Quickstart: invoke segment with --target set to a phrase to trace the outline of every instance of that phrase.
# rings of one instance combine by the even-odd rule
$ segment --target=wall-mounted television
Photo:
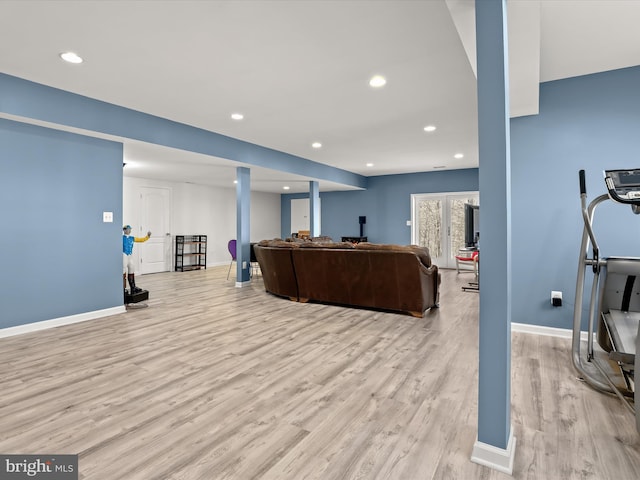
[[[465,247],[470,248],[478,248],[480,232],[479,213],[479,205],[466,204],[464,205],[465,235]]]

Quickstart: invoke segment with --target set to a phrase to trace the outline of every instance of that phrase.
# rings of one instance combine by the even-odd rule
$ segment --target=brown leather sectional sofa
[[[256,257],[260,265],[267,292],[302,302],[311,301],[402,312],[421,317],[428,308],[438,307],[438,290],[440,279],[437,266],[432,265],[428,250],[422,247],[361,243],[355,246],[349,243],[326,243],[312,242],[298,243],[273,240],[261,242],[254,247]]]

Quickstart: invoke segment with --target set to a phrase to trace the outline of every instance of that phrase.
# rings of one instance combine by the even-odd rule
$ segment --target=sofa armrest
[[[420,276],[425,308],[437,307],[439,303],[439,288],[441,281],[440,273],[437,266],[432,264],[431,266],[427,267],[420,263]]]

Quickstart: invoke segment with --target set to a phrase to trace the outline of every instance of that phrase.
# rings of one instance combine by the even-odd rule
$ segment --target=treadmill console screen
[[[605,180],[610,198],[616,202],[629,204],[640,205],[640,169],[633,169],[631,170],[609,170],[604,172]]]
[[[640,171],[630,171],[628,172],[620,172],[618,175],[618,179],[621,185],[640,185]]]

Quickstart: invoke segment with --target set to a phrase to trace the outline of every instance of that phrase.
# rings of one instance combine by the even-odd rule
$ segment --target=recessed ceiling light
[[[238,121],[243,119],[244,117],[244,115],[240,113],[234,113],[230,115],[233,120],[238,120]]]
[[[371,87],[378,88],[383,87],[386,83],[386,78],[380,75],[375,75],[370,79],[369,84]]]
[[[236,180],[234,180],[233,183],[236,184],[239,182]]]
[[[73,52],[65,52],[60,54],[60,57],[67,62],[75,64],[83,63],[83,59],[75,53]]]
[[[463,158],[465,156],[461,153],[456,153],[454,156],[454,158],[459,159]]]
[[[288,190],[291,188],[288,186],[283,186],[283,190]]]
[[[430,125],[426,126],[424,128],[425,133],[426,132],[432,132],[436,130],[436,126]]]
[[[375,165],[372,163],[368,163],[367,162],[366,167],[372,167]]]
[[[319,142],[313,142],[311,146],[316,149],[318,149],[322,147],[322,144]]]

